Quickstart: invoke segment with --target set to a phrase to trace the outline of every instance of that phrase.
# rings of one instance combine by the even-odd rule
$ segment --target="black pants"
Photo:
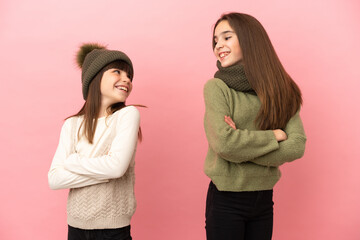
[[[273,191],[271,190],[248,192],[235,192],[219,191],[214,184],[210,181],[206,203],[206,230],[207,240],[271,240],[273,224],[273,203],[272,199]]]
[[[132,238],[130,234],[130,225],[122,228],[110,229],[103,229],[87,230],[75,228],[68,225],[68,240],[132,240]]]

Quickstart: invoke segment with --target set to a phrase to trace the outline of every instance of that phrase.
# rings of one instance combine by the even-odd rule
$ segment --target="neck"
[[[110,106],[110,104],[108,104],[103,101],[102,102],[99,113],[98,118],[104,117],[109,115],[108,114],[107,110]]]

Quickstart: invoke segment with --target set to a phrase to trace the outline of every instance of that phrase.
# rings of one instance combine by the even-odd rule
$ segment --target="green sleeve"
[[[206,82],[204,89],[205,111],[204,124],[206,136],[211,149],[222,158],[228,161],[238,163],[245,162],[259,157],[278,149],[279,145],[272,131],[271,130],[261,131],[263,130],[255,131],[245,130],[239,129],[235,130],[226,123],[224,119],[225,115],[230,116],[230,98],[229,94],[223,86],[220,79],[214,79]]]
[[[284,130],[287,133],[288,139],[279,143],[280,146],[278,150],[272,152],[262,156],[258,157],[250,161],[259,165],[273,167],[277,167],[287,162],[291,162],[292,161],[300,158],[303,156],[305,149],[306,137],[301,119],[298,111],[290,120]]]

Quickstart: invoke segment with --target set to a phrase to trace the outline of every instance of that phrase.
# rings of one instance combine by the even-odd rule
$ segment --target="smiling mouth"
[[[117,89],[127,92],[129,91],[127,87],[123,86],[115,86]]]
[[[222,61],[226,56],[228,56],[230,52],[228,50],[227,52],[223,52],[219,53],[219,56]]]

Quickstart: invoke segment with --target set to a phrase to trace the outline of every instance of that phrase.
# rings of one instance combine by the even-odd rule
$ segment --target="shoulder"
[[[64,122],[61,129],[61,135],[65,134],[66,135],[70,135],[72,130],[73,132],[77,127],[79,117],[69,117],[71,118],[67,118]]]
[[[223,106],[223,105],[228,103],[229,99],[233,97],[231,91],[225,83],[221,79],[217,78],[213,78],[206,82],[204,87],[203,94],[205,105],[205,106],[209,106],[209,105],[214,107],[215,105],[219,106]]]
[[[205,97],[210,95],[213,96],[217,94],[221,94],[222,95],[226,92],[230,91],[229,87],[225,84],[225,82],[218,78],[214,78],[209,80],[205,83],[203,92]]]
[[[121,116],[127,116],[140,117],[140,114],[138,109],[134,106],[127,106],[117,111],[116,113]]]
[[[204,87],[204,91],[210,91],[216,89],[227,89],[228,87],[225,83],[225,82],[218,78],[214,78],[209,80],[205,83]]]
[[[74,117],[70,117],[65,120],[63,124],[63,127],[61,128],[65,129],[63,128],[67,129],[71,129],[74,125],[76,126],[78,122],[78,120],[81,118],[78,116],[72,116]]]
[[[115,112],[114,115],[115,119],[119,120],[122,119],[138,121],[140,120],[140,114],[138,109],[134,106],[127,106]]]

